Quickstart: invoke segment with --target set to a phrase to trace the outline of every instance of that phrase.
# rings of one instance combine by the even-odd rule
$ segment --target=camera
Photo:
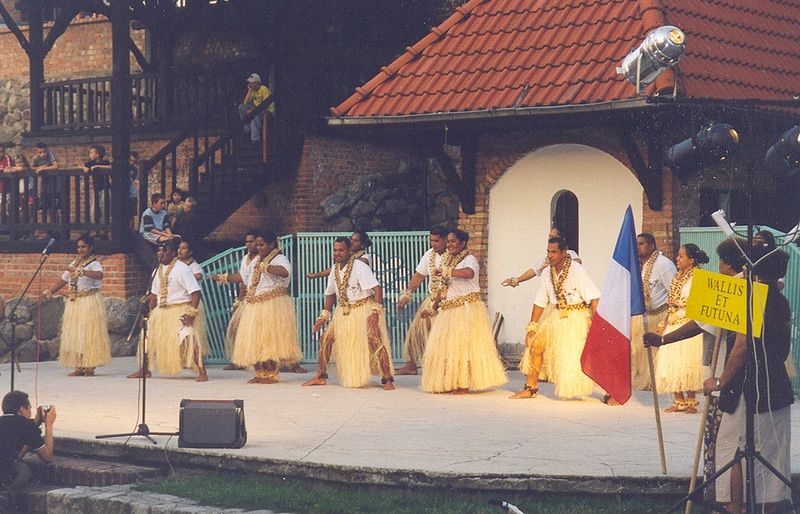
[[[47,405],[41,405],[40,407],[42,411],[43,414],[45,415],[51,410],[52,406],[53,405],[49,405],[45,404]]]

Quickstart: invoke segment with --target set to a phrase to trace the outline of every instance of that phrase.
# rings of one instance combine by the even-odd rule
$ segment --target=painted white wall
[[[545,255],[554,194],[562,190],[572,191],[578,197],[579,219],[579,253],[584,265],[599,288],[603,283],[626,208],[630,204],[633,209],[637,232],[641,230],[643,188],[631,171],[611,155],[594,148],[582,145],[570,144],[544,147],[525,156],[507,170],[489,192],[488,251],[488,303],[490,316],[499,311],[504,315],[504,323],[498,339],[500,343],[524,343],[524,328],[530,317],[533,299],[541,279],[537,277],[515,288],[499,286],[502,280],[511,276],[518,276]]]

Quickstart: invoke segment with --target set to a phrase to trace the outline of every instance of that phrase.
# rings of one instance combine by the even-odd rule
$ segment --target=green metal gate
[[[785,282],[785,286],[782,292],[789,302],[792,310],[792,356],[795,366],[800,366],[800,250],[795,244],[782,247],[790,256]],[[680,229],[680,238],[681,244],[694,243],[708,254],[710,261],[705,268],[714,271],[718,270],[719,259],[716,253],[716,247],[726,237],[718,227],[689,227]],[[796,376],[792,381],[795,394],[800,395],[800,376]],[[784,233],[768,227],[760,227],[775,234],[779,242]]]
[[[393,358],[397,361],[402,359],[402,345],[409,326],[417,307],[424,299],[427,283],[419,288],[412,303],[401,313],[397,313],[394,308],[395,304],[414,272],[415,267],[422,255],[429,247],[428,232],[423,231],[407,232],[377,232],[369,234],[373,244],[369,252],[373,254],[373,268],[384,293],[383,304],[385,308]],[[324,301],[324,294],[327,278],[307,279],[305,274],[326,269],[332,264],[332,247],[334,239],[339,236],[349,236],[350,233],[301,233],[280,237],[280,246],[293,265],[293,278],[290,292],[295,303],[299,337],[305,362],[314,362],[319,348],[319,336],[310,332]],[[202,284],[202,299],[205,307],[208,327],[210,352],[206,362],[213,364],[227,362],[224,351],[226,327],[230,318],[230,308],[236,296],[236,287],[230,284],[222,285],[206,280]],[[242,246],[221,253],[201,263],[205,275],[237,271],[246,249]]]

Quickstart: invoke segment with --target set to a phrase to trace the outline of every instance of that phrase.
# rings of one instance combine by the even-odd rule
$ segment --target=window
[[[560,230],[563,238],[567,241],[568,248],[579,254],[579,225],[578,202],[577,196],[573,192],[566,190],[561,190],[554,195],[551,206],[552,220],[552,225]]]

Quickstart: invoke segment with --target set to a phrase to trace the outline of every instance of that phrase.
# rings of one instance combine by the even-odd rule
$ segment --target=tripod
[[[152,432],[146,422],[146,418],[147,380],[149,371],[148,354],[148,346],[147,327],[149,315],[149,311],[147,303],[143,302],[136,320],[134,326],[141,320],[142,322],[142,332],[140,340],[140,350],[142,358],[142,362],[140,370],[141,392],[141,423],[139,423],[135,431],[128,433],[97,435],[96,439],[139,436],[146,438],[153,444],[158,444],[151,436],[154,435],[163,435],[170,436],[179,435],[178,432]],[[158,270],[159,263],[156,258],[156,262],[147,291],[151,292],[154,277]]]
[[[14,390],[15,383],[16,353],[18,345],[16,338],[16,323],[17,319],[16,312],[22,300],[27,294],[35,279],[38,276],[49,256],[49,250],[55,240],[51,237],[46,246],[42,252],[39,265],[29,279],[27,284],[12,308],[11,312],[7,318],[6,324],[10,323],[10,341],[1,335],[0,336],[10,349],[11,357],[10,362],[11,366],[10,385],[10,391]]]

